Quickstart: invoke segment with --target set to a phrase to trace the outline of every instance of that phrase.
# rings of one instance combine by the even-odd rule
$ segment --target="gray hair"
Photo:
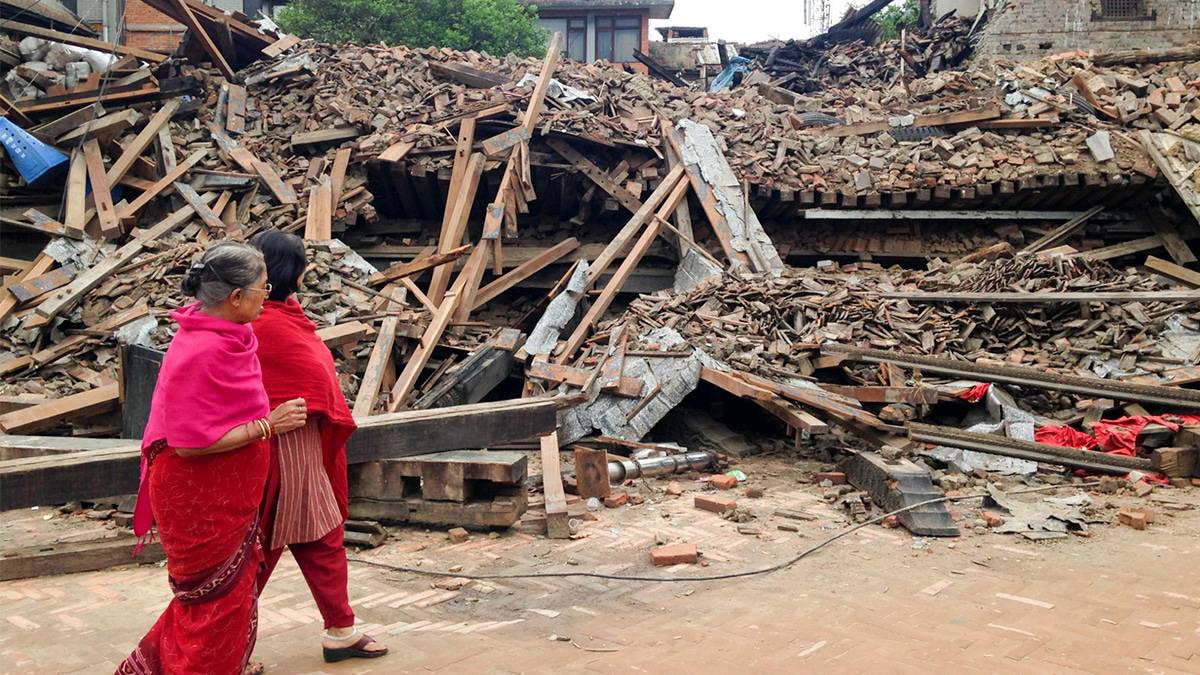
[[[259,276],[266,268],[262,253],[255,247],[243,243],[224,241],[210,246],[199,260],[191,266],[181,285],[183,293],[196,298],[206,307],[218,306],[236,289],[249,287],[256,282]]]

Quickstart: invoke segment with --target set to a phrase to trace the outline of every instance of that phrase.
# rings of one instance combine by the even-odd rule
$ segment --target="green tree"
[[[350,42],[360,44],[378,43],[403,44],[412,47],[446,47],[458,50],[482,50],[494,55],[513,53],[524,56],[545,54],[546,32],[537,25],[537,7],[512,0],[293,0],[280,13],[278,22],[283,29],[302,37],[333,43]]]
[[[902,29],[910,29],[918,25],[920,18],[920,8],[917,0],[905,0],[901,3],[892,3],[874,15],[873,20],[881,26],[883,40],[899,38]]]

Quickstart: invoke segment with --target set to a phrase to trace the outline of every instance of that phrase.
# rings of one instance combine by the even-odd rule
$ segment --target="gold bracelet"
[[[257,426],[259,430],[260,440],[266,440],[266,430],[261,419],[257,419],[254,421]]]
[[[268,432],[267,438],[273,437],[276,433],[274,427],[269,418],[264,418],[264,424],[266,425]]]

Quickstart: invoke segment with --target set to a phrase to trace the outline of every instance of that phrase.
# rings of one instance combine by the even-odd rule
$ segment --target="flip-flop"
[[[376,641],[368,635],[362,635],[362,637],[351,646],[340,648],[323,648],[324,661],[327,663],[333,663],[352,658],[376,658],[384,656],[389,652],[387,648],[379,650],[365,650],[366,645]]]

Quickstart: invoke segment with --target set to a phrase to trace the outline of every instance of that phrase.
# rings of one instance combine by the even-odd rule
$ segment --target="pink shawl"
[[[196,303],[172,312],[171,316],[180,326],[166,354],[157,379],[148,422],[142,441],[142,459],[139,491],[135,509],[134,531],[140,538],[148,533],[153,524],[149,495],[149,461],[153,447],[160,442],[171,448],[204,448],[214,443],[236,426],[268,415],[269,407],[257,352],[257,340],[250,325],[231,322],[202,312],[200,304]]]

